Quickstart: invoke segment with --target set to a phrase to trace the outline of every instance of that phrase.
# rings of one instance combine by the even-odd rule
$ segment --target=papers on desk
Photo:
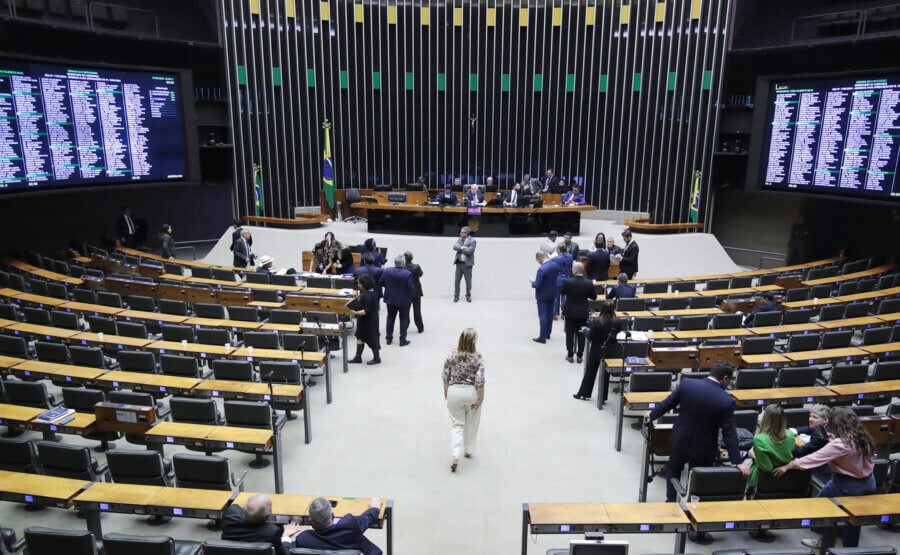
[[[36,419],[41,422],[52,423],[56,422],[74,413],[76,410],[64,407],[57,407],[46,411],[37,416]]]
[[[628,339],[632,341],[646,341],[650,340],[651,336],[647,332],[641,331],[630,331],[631,335]],[[616,339],[623,342],[626,338],[626,334],[624,331],[617,334]]]

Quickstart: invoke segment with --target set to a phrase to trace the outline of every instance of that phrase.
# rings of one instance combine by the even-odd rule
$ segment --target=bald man
[[[243,508],[237,504],[230,505],[223,514],[221,539],[226,540],[245,542],[265,542],[273,545],[276,555],[288,555],[294,543],[294,538],[300,531],[299,524],[291,522],[283,526],[268,520],[272,513],[272,506],[271,499],[266,495],[260,494],[249,497]]]
[[[585,338],[583,334],[577,333],[579,329],[586,325],[589,314],[589,301],[596,299],[596,291],[593,282],[585,277],[585,268],[581,262],[574,262],[572,266],[572,276],[565,280],[559,289],[564,298],[563,313],[565,321],[565,332],[567,353],[566,360],[574,363],[573,354],[577,354],[577,362],[582,363],[585,346]]]

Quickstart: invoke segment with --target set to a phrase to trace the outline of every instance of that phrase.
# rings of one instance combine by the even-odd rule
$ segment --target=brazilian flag
[[[697,171],[694,174],[694,178],[690,201],[689,214],[689,221],[693,224],[698,222],[700,206],[700,188],[701,172]]]
[[[254,163],[253,170],[254,196],[255,198],[255,212],[256,216],[262,216],[265,210],[264,201],[263,190],[260,165]]]
[[[322,126],[324,130],[323,165],[322,169],[323,191],[329,208],[334,208],[334,193],[335,189],[334,178],[334,171],[330,143],[330,131],[332,124],[326,120]]]

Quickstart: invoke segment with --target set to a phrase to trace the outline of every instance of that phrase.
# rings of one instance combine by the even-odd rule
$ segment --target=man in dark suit
[[[552,167],[548,167],[545,173],[545,176],[540,180],[542,185],[541,190],[544,192],[549,192],[551,188],[556,187],[559,181],[559,178],[555,176],[554,170]]]
[[[762,296],[763,300],[753,309],[751,313],[746,316],[743,323],[744,326],[749,326],[752,322],[755,314],[761,312],[782,311],[783,309],[782,305],[776,301],[774,295],[769,292],[764,292]]]
[[[525,197],[520,183],[516,183],[512,189],[506,193],[503,202],[503,206],[514,207],[519,207],[523,202]]]
[[[245,542],[263,542],[272,544],[277,555],[287,555],[294,542],[294,536],[300,532],[300,526],[292,521],[284,526],[268,521],[272,511],[271,499],[267,495],[261,494],[250,497],[243,508],[236,504],[230,505],[223,514],[221,539],[225,540]]]
[[[550,337],[553,319],[553,307],[559,291],[556,281],[559,271],[559,266],[551,261],[543,251],[538,251],[534,257],[540,266],[535,277],[532,281],[532,286],[535,290],[535,297],[537,305],[539,320],[539,336],[532,341],[544,344]]]
[[[610,263],[610,259],[609,252],[604,248],[599,248],[588,254],[586,265],[586,271],[587,275],[591,280],[598,281],[604,281],[608,280]]]
[[[636,288],[628,283],[628,276],[624,272],[617,275],[618,284],[610,289],[606,296],[607,299],[636,298]]]
[[[310,504],[308,510],[310,523],[314,529],[302,532],[296,539],[295,543],[297,547],[327,550],[359,550],[365,555],[382,555],[382,550],[364,536],[365,531],[378,519],[382,500],[376,498],[372,499],[368,510],[358,516],[347,514],[341,518],[337,523],[333,523],[333,514],[329,500],[320,497],[313,500]]]
[[[621,234],[626,244],[619,258],[620,271],[626,274],[631,280],[638,271],[638,262],[639,248],[637,243],[633,240],[631,231],[627,229]]]
[[[121,246],[131,248],[136,248],[140,245],[137,235],[138,229],[137,225],[131,216],[131,210],[129,206],[123,206],[121,216],[116,220],[117,236]]]
[[[441,204],[452,205],[456,206],[459,202],[459,200],[455,193],[451,189],[451,184],[446,184],[444,190],[437,194],[437,201]]]
[[[405,268],[406,260],[404,255],[399,255],[394,259],[395,266],[384,270],[381,279],[381,284],[384,294],[384,300],[387,306],[386,333],[386,342],[389,346],[392,342],[395,320],[399,312],[400,322],[400,340],[399,344],[402,348],[410,343],[407,339],[407,332],[409,325],[409,311],[413,295],[415,290],[411,273]]]
[[[465,203],[470,206],[479,206],[484,205],[485,201],[484,193],[481,192],[477,184],[471,184],[469,190],[465,192],[464,199]]]
[[[663,401],[643,416],[647,424],[677,407],[680,411],[670,439],[671,452],[665,468],[667,483],[667,502],[676,501],[676,491],[669,479],[680,478],[684,465],[697,466],[712,466],[718,459],[718,432],[721,428],[731,464],[738,465],[742,462],[734,420],[734,398],[724,390],[733,379],[734,367],[720,360],[713,365],[708,378],[685,380]],[[740,467],[744,475],[749,475],[749,468]]]
[[[582,362],[585,345],[585,336],[577,332],[580,328],[586,325],[589,314],[589,308],[588,301],[596,299],[596,293],[593,282],[584,276],[584,267],[582,263],[576,261],[572,266],[572,276],[564,281],[560,289],[560,294],[564,297],[563,314],[565,321],[565,333],[567,354],[566,360],[573,363],[573,353],[577,353],[577,363]]]
[[[413,263],[413,253],[407,250],[404,254],[406,262],[406,269],[411,273],[414,287],[412,298],[413,319],[417,327],[419,333],[424,333],[424,325],[421,312],[421,298],[423,294],[421,279],[423,272],[420,265]]]
[[[233,266],[238,267],[248,267],[254,265],[255,257],[251,249],[252,238],[249,229],[242,229],[240,237],[232,246],[233,256]]]
[[[370,253],[366,253],[361,256],[361,263],[360,267],[356,269],[355,275],[358,283],[360,277],[365,274],[369,275],[373,278],[373,282],[376,284],[375,291],[380,299],[382,296],[381,280],[384,270],[376,264],[374,256]]]

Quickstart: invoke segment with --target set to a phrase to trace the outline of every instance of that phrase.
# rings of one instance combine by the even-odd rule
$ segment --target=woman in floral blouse
[[[461,331],[457,348],[452,350],[445,361],[443,371],[444,398],[446,399],[451,421],[451,471],[455,472],[458,466],[460,453],[471,459],[475,449],[480,418],[480,410],[484,397],[484,362],[482,356],[476,351],[477,332],[472,327]]]

